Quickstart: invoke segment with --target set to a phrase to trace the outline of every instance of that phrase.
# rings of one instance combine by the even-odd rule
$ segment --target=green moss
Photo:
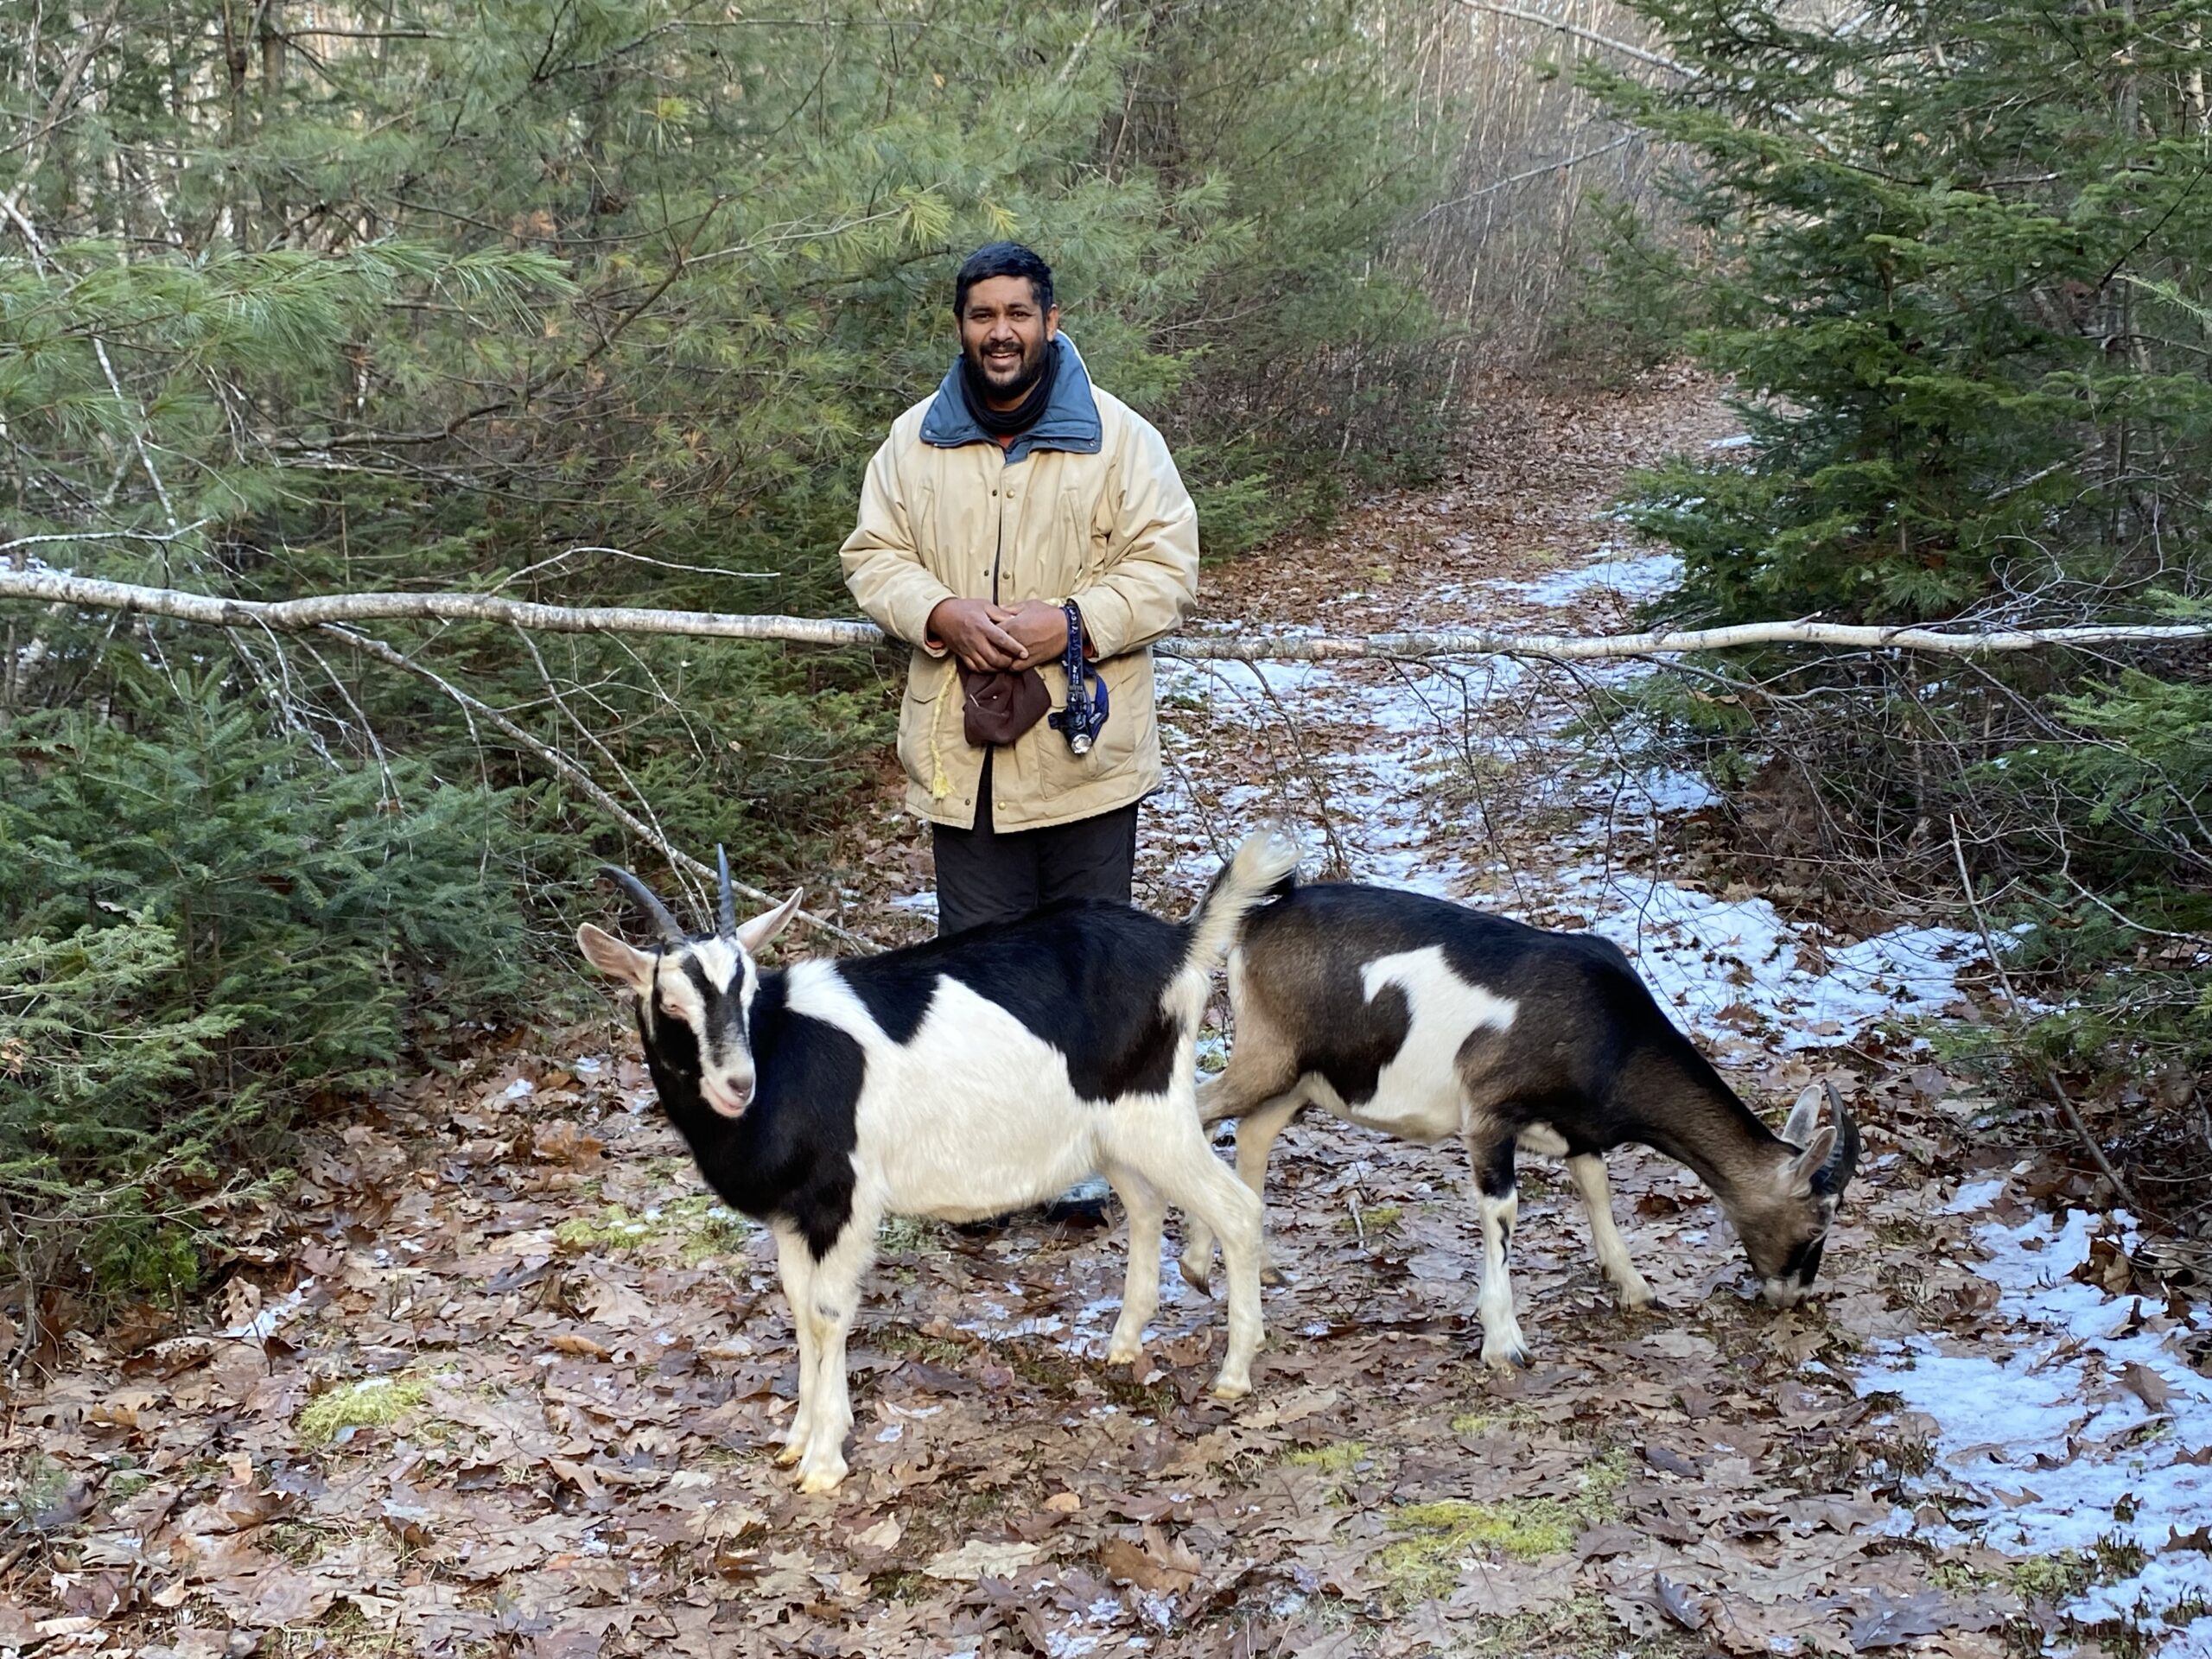
[[[674,1201],[662,1208],[661,1217],[665,1229],[681,1235],[681,1255],[687,1265],[695,1265],[707,1258],[742,1251],[754,1230],[754,1224],[709,1194]]]
[[[1394,1598],[1403,1604],[1448,1595],[1458,1581],[1461,1564],[1478,1550],[1494,1551],[1516,1559],[1533,1560],[1562,1553],[1572,1547],[1578,1530],[1566,1505],[1552,1499],[1510,1501],[1496,1504],[1450,1499],[1399,1506],[1394,1523],[1409,1535],[1385,1547],[1375,1559]]]
[[[1398,1226],[1402,1217],[1402,1207],[1394,1205],[1382,1205],[1360,1211],[1357,1223],[1349,1213],[1335,1224],[1340,1230],[1373,1233],[1393,1230]]]
[[[397,1377],[371,1377],[325,1391],[308,1402],[296,1419],[296,1429],[303,1443],[326,1446],[346,1429],[387,1425],[397,1420],[423,1403],[425,1390],[422,1383]]]
[[[903,1355],[949,1369],[956,1368],[966,1360],[971,1350],[966,1345],[950,1339],[929,1335],[910,1326],[888,1326],[875,1333],[874,1344],[890,1352]]]
[[[1629,1462],[1624,1451],[1611,1447],[1589,1459],[1581,1471],[1580,1492],[1571,1499],[1541,1497],[1489,1503],[1452,1499],[1398,1506],[1393,1524],[1410,1535],[1387,1546],[1376,1558],[1393,1595],[1403,1603],[1446,1595],[1458,1581],[1461,1563],[1479,1549],[1520,1560],[1535,1560],[1567,1552],[1585,1528],[1618,1516],[1618,1496],[1629,1478]]]
[[[753,1224],[707,1194],[696,1194],[634,1214],[620,1205],[608,1205],[597,1217],[575,1217],[556,1227],[553,1237],[561,1247],[579,1252],[616,1252],[638,1249],[657,1242],[674,1240],[686,1265],[742,1249],[751,1235]]]
[[[1570,1507],[1581,1525],[1586,1527],[1618,1519],[1620,1512],[1619,1495],[1629,1481],[1630,1471],[1626,1451],[1616,1447],[1609,1448],[1585,1465],[1581,1476],[1582,1491]]]
[[[565,1249],[579,1251],[609,1251],[637,1249],[647,1241],[653,1230],[652,1224],[641,1217],[632,1216],[622,1205],[609,1205],[597,1219],[573,1218],[559,1224],[553,1232],[556,1242]]]
[[[1998,1575],[1963,1562],[1941,1561],[1931,1566],[1928,1574],[1929,1582],[1936,1587],[1956,1593],[1968,1593],[1992,1586],[2000,1581]]]
[[[880,1224],[877,1243],[880,1255],[944,1254],[938,1224],[925,1218],[892,1216]]]
[[[2074,1550],[2063,1550],[2046,1556],[2034,1557],[2012,1564],[2005,1575],[2012,1588],[2025,1599],[2055,1601],[2069,1599],[2083,1592],[2094,1579],[2094,1564],[2089,1558]]]
[[[1281,1461],[1289,1465],[1314,1468],[1331,1477],[1341,1477],[1351,1471],[1356,1465],[1369,1455],[1368,1444],[1361,1440],[1349,1440],[1315,1447],[1294,1449]]]

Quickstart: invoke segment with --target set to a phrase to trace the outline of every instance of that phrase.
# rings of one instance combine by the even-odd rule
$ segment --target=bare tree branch
[[[472,721],[481,720],[532,755],[561,779],[588,798],[601,812],[662,854],[671,865],[710,884],[717,879],[717,872],[677,849],[633,814],[568,756],[540,741],[499,710],[477,698],[385,641],[338,624],[324,623],[322,630],[384,664],[424,679],[456,703]],[[872,943],[829,920],[803,909],[796,913],[801,919],[842,940],[873,950]],[[759,904],[773,905],[781,901],[758,889],[734,880],[735,889]]]
[[[1303,661],[1505,656],[1573,660],[1612,659],[1783,645],[1912,652],[1956,657],[2114,645],[2199,645],[2212,640],[2212,623],[2158,624],[2119,623],[1987,629],[1859,625],[1798,620],[1590,637],[1484,630],[1388,632],[1361,636],[1188,636],[1160,642],[1160,654],[1186,660]],[[269,603],[78,577],[52,570],[0,571],[0,599],[148,614],[218,626],[297,632],[332,625],[380,620],[487,621],[540,632],[741,639],[829,645],[871,645],[886,638],[872,623],[852,620],[539,604],[467,593],[370,593],[329,594]]]
[[[1581,26],[1516,6],[1497,3],[1496,0],[1459,0],[1460,3],[1472,10],[1529,22],[1563,33],[1585,41],[1695,80],[1704,78],[1701,71],[1640,47],[1599,34]]]

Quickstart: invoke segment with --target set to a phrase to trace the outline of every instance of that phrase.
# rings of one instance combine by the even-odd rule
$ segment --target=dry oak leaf
[[[88,1421],[97,1424],[111,1424],[130,1428],[140,1427],[141,1416],[166,1398],[165,1393],[150,1389],[132,1388],[119,1390],[92,1406],[86,1414]]]
[[[1847,1635],[1854,1649],[1862,1652],[1903,1646],[1918,1637],[1936,1634],[1945,1629],[1948,1601],[1939,1592],[1923,1591],[1904,1599],[1894,1599],[1878,1591],[1872,1595],[1867,1611],[1852,1624]]]
[[[2124,1367],[2120,1381],[2123,1386],[2138,1395],[2150,1410],[2155,1412],[2169,1410],[2172,1395],[2171,1387],[2158,1371],[2139,1362],[2131,1361]]]
[[[887,1551],[894,1547],[903,1535],[903,1526],[896,1516],[887,1516],[874,1526],[853,1535],[853,1542],[877,1550]]]
[[[596,1160],[604,1150],[605,1142],[578,1129],[574,1124],[563,1120],[538,1125],[533,1133],[531,1150],[537,1160],[548,1162],[584,1163]]]
[[[1540,1563],[1471,1561],[1462,1569],[1459,1584],[1448,1600],[1448,1611],[1454,1615],[1507,1618],[1526,1612],[1557,1606],[1574,1594],[1580,1562],[1571,1557]]]
[[[970,1540],[956,1549],[940,1552],[921,1569],[927,1576],[949,1580],[972,1580],[988,1577],[1004,1578],[1041,1560],[1045,1552],[1038,1545]]]
[[[1100,1566],[1111,1577],[1156,1593],[1179,1594],[1191,1587],[1203,1570],[1203,1562],[1189,1545],[1179,1538],[1169,1538],[1155,1526],[1144,1527],[1141,1542],[1117,1536],[1103,1540],[1099,1552]]]
[[[1667,1618],[1686,1630],[1695,1631],[1701,1628],[1707,1616],[1707,1605],[1685,1586],[1669,1579],[1663,1573],[1655,1573],[1651,1590],[1653,1602]]]
[[[1763,1607],[1728,1599],[1713,1616],[1711,1635],[1717,1643],[1730,1653],[1745,1656],[1840,1651],[1846,1646],[1839,1613],[1832,1607],[1819,1607],[1798,1601]]]
[[[1259,1431],[1294,1423],[1335,1405],[1341,1396],[1341,1391],[1334,1388],[1306,1388],[1288,1394],[1276,1402],[1244,1416],[1239,1426],[1248,1430]]]

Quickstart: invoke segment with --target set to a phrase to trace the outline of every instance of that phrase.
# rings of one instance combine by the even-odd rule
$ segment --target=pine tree
[[[1963,0],[1876,7],[1830,24],[1775,6],[1634,0],[1679,67],[1655,86],[1602,71],[1590,77],[1620,114],[1688,150],[1680,201],[1711,243],[1691,344],[1704,362],[1732,377],[1750,450],[1675,464],[1646,480],[1628,516],[1681,550],[1686,580],[1662,615],[1724,621],[1806,614],[1887,622],[1961,618],[2015,623],[2201,616],[2212,586],[2212,124],[2207,122],[2203,2],[2025,9]],[[2013,950],[2018,966],[2052,968],[2068,1011],[2040,1020],[2033,1035],[2058,1062],[2107,1076],[2212,1075],[2212,758],[2202,654],[2044,661],[1938,677],[1881,660],[1798,664],[1772,656],[1713,664],[1737,689],[1670,697],[1670,711],[1761,772],[1761,790],[1816,799],[1820,834],[1796,851],[1884,860],[1921,889],[1956,899],[1962,861],[1987,904],[2034,925]]]

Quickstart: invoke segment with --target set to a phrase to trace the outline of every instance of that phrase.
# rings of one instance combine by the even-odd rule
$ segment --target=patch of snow
[[[2056,1219],[2037,1215],[2014,1227],[1993,1220],[1975,1230],[1990,1259],[1974,1269],[2000,1290],[1994,1318],[2033,1334],[2011,1354],[1947,1351],[1938,1338],[1922,1336],[1891,1344],[1856,1379],[1860,1395],[1890,1391],[1936,1423],[1938,1467],[1982,1507],[1967,1523],[1992,1548],[2023,1557],[2094,1549],[2102,1540],[2133,1544],[2151,1556],[2142,1571],[2117,1583],[2094,1586],[2063,1611],[2085,1623],[2119,1618],[2155,1629],[2172,1611],[2192,1611],[2212,1600],[2212,1557],[2193,1548],[2167,1548],[2172,1536],[2212,1524],[2212,1468],[2183,1459],[2212,1442],[2212,1383],[2188,1364],[2169,1333],[2120,1335],[2135,1323],[2139,1298],[2109,1295],[2069,1275],[2089,1256],[2091,1219],[2077,1211]],[[2212,1655],[2212,1622],[2196,1618],[2157,1650],[2165,1656]],[[2158,1409],[2116,1380],[2133,1365],[2162,1382],[2169,1399]],[[1961,1192],[1948,1207],[1964,1212],[1970,1192],[1986,1205],[1999,1184],[1987,1181]]]
[[[1969,1213],[1986,1207],[2000,1195],[2005,1184],[2002,1177],[1962,1185],[1944,1209],[1943,1213],[1958,1214]]]
[[[1738,1034],[1746,1027],[1772,1027],[1778,1046],[1790,1051],[1834,1042],[1877,1021],[1936,1013],[1955,997],[1957,967],[1980,954],[1976,938],[1951,929],[1904,929],[1827,950],[1827,970],[1817,974],[1801,964],[1800,936],[1765,899],[1726,900],[1667,882],[1583,868],[1567,871],[1555,891],[1592,906],[1592,928],[1626,950],[1655,995],[1694,1033],[1719,1039]]]
[[[911,894],[895,897],[890,900],[892,907],[934,918],[938,912],[938,900],[935,888],[928,888]]]
[[[1729,450],[1748,447],[1757,442],[1751,435],[1746,433],[1733,435],[1709,441],[1707,446],[1710,450]]]
[[[1671,767],[1619,774],[1617,796],[1609,783],[1602,782],[1588,792],[1593,796],[1604,791],[1609,812],[1585,826],[1603,832],[1613,810],[1624,809],[1643,817],[1665,817],[1682,815],[1719,804],[1722,798],[1706,779],[1695,773]]]
[[[1549,608],[1565,608],[1594,592],[1610,590],[1633,602],[1646,601],[1670,591],[1680,583],[1683,566],[1679,556],[1668,553],[1648,554],[1627,558],[1610,557],[1603,548],[1597,557],[1580,568],[1554,572],[1529,582],[1500,582],[1495,584],[1497,591],[1514,594]]]

